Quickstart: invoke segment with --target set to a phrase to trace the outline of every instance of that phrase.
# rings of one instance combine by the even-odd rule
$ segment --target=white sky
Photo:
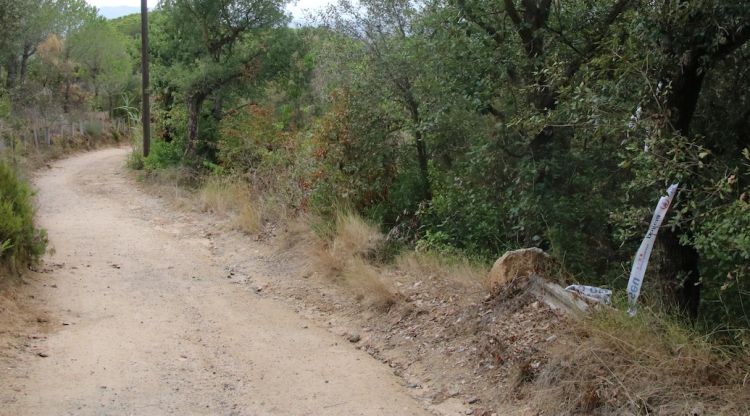
[[[324,7],[334,0],[296,0],[291,0],[291,4],[287,8],[292,14],[295,21],[302,20],[306,15],[305,11],[307,10],[316,11]],[[98,7],[114,7],[119,6],[140,7],[140,0],[87,0],[87,2]],[[150,8],[156,6],[159,0],[147,0]]]

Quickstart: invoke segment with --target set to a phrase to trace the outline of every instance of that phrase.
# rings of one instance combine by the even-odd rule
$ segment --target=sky
[[[292,14],[295,21],[300,21],[304,19],[305,15],[305,10],[312,10],[314,11],[324,7],[333,0],[297,0],[296,3],[292,0],[292,3],[287,8]],[[119,6],[136,7],[140,7],[140,0],[87,0],[87,2],[100,8],[105,7],[115,7]],[[156,6],[159,0],[147,0],[150,8]]]

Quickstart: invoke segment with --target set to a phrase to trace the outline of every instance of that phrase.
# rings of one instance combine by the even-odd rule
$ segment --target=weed
[[[247,204],[242,206],[234,217],[233,221],[236,228],[243,232],[251,234],[259,232],[262,228],[263,224],[263,215],[260,209],[256,206],[252,204]]]

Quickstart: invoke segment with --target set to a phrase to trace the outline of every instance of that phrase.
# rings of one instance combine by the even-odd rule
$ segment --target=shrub
[[[47,241],[45,231],[35,229],[33,218],[34,214],[32,202],[32,193],[27,185],[21,182],[13,170],[8,165],[0,162],[0,267],[8,269],[12,272],[18,272],[22,266],[27,265],[34,261],[44,253]]]
[[[148,156],[143,161],[144,169],[150,171],[162,169],[175,166],[181,163],[183,153],[181,147],[173,143],[169,143],[159,140],[157,140],[151,143],[151,148]]]

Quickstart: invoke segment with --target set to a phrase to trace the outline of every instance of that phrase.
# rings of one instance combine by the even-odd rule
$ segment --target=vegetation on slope
[[[338,207],[350,208],[374,221],[398,243],[492,261],[508,249],[535,246],[550,252],[579,282],[624,288],[630,261],[648,224],[653,205],[669,183],[680,183],[680,190],[660,237],[646,283],[651,298],[709,329],[747,327],[748,240],[743,230],[749,218],[747,189],[750,161],[744,133],[747,74],[741,63],[748,53],[750,7],[716,1],[658,5],[631,1],[599,1],[585,7],[575,2],[386,2],[375,0],[339,4],[322,14],[312,27],[289,29],[279,11],[283,4],[239,0],[226,3],[165,1],[154,14],[152,30],[157,143],[145,166],[151,171],[177,166],[202,174],[236,177],[248,184],[249,201],[269,200],[289,213],[314,213],[333,222]],[[244,9],[231,20],[219,18]]]
[[[664,346],[624,348],[607,341],[610,331],[588,330],[597,344],[588,349],[630,356],[606,383],[614,383],[639,361],[660,369],[673,380],[690,376],[658,363],[676,361],[699,380],[700,367],[685,365],[679,351],[695,351],[690,362],[704,360],[724,369],[721,354],[700,355],[720,344],[746,346],[750,317],[744,305],[750,304],[750,145],[747,139],[750,81],[750,4],[717,0],[649,2],[631,0],[563,1],[537,0],[378,0],[344,1],[324,11],[307,27],[289,28],[283,0],[164,0],[151,15],[155,144],[148,159],[135,154],[128,163],[150,175],[198,186],[202,212],[230,215],[239,229],[261,234],[288,218],[314,218],[315,238],[307,238],[320,273],[351,286],[352,276],[363,276],[369,293],[382,294],[381,310],[398,300],[378,283],[382,268],[427,263],[417,252],[462,260],[468,265],[489,263],[511,248],[539,247],[551,254],[575,281],[621,290],[626,284],[630,262],[648,224],[653,206],[668,184],[679,183],[681,187],[659,237],[646,280],[644,301],[659,311],[659,326],[674,319],[691,334],[682,350],[669,335]],[[138,104],[138,16],[106,21],[82,0],[23,1],[0,4],[1,99],[0,116],[4,152],[14,155],[75,139],[89,141],[107,129],[90,115],[104,113],[127,133]],[[599,411],[625,411],[602,399],[590,400]],[[742,383],[740,370],[726,373],[734,387]],[[650,406],[633,405],[628,412],[649,413]],[[700,333],[711,339],[703,350]],[[627,321],[615,320],[617,328],[627,328]],[[571,370],[565,377],[584,377]]]
[[[4,162],[0,162],[0,279],[6,273],[16,273],[36,260],[44,253],[46,246],[46,236],[44,232],[35,228],[34,223],[34,214],[32,194],[28,186],[18,178],[13,169]]]
[[[680,400],[671,396],[679,379],[689,377],[690,395],[721,395],[741,385],[746,354],[741,347],[730,354],[738,364],[722,374],[732,389],[700,380],[700,361],[712,368],[728,368],[716,345],[746,345],[748,286],[746,222],[750,216],[747,197],[750,161],[745,134],[748,74],[742,63],[750,52],[750,6],[717,1],[652,3],[623,0],[588,3],[537,1],[344,1],[321,14],[313,27],[287,28],[277,12],[281,4],[236,0],[226,4],[175,0],[163,3],[154,15],[152,30],[157,142],[153,153],[142,163],[151,176],[165,170],[200,184],[204,211],[230,212],[248,232],[261,232],[283,217],[309,218],[316,237],[302,237],[315,272],[371,298],[373,305],[386,309],[398,300],[380,276],[403,249],[488,263],[510,248],[536,246],[550,253],[578,282],[624,289],[631,260],[648,224],[654,203],[670,183],[680,183],[680,191],[660,236],[646,281],[645,301],[659,312],[650,324],[620,320],[608,330],[580,328],[594,342],[588,350],[557,352],[559,378],[533,379],[535,388],[555,388],[570,406],[556,411],[665,412]],[[626,384],[614,399],[605,387],[591,385],[588,398],[561,387],[585,379],[584,373],[566,370],[566,355],[592,360],[601,352],[621,355],[618,369],[592,368],[604,384],[615,383],[641,364],[664,377],[657,393]],[[371,235],[369,226],[351,227],[351,212],[364,217],[384,233],[374,249],[371,237],[342,251],[342,242],[352,235]],[[664,344],[622,349],[607,339],[644,335],[663,338]],[[685,337],[648,332],[651,323],[667,327],[674,318]],[[739,399],[730,413],[747,407]]]

